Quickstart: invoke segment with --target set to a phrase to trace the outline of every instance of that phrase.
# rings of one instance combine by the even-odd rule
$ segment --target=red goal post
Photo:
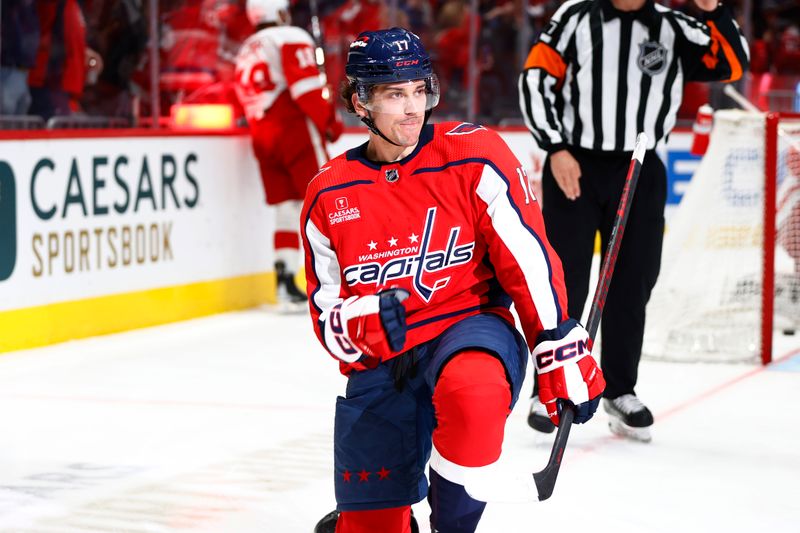
[[[800,328],[800,115],[724,110],[716,112],[709,147],[668,227],[665,239],[661,274],[648,306],[643,356],[647,358],[684,361],[759,362],[766,364],[772,360],[773,336]]]

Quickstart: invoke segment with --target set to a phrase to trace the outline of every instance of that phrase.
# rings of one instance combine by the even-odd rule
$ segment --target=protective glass
[[[427,111],[435,107],[439,103],[440,92],[438,80],[434,74],[430,77],[420,80],[388,84],[372,85],[357,84],[357,95],[360,103],[368,110],[372,112],[390,114],[402,114]],[[418,82],[424,81],[424,86]]]

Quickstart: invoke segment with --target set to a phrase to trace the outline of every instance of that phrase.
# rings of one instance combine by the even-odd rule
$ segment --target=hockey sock
[[[500,457],[506,418],[510,412],[511,392],[502,363],[496,358],[484,352],[468,351],[459,354],[446,364],[434,389],[433,402],[436,413],[437,426],[433,434],[434,447],[430,463],[430,477],[431,485],[428,498],[432,510],[431,519],[433,527],[441,533],[474,533],[486,503],[472,499],[463,487],[466,472],[493,464]]]
[[[297,268],[299,249],[299,237],[298,233],[288,232],[282,232],[276,231],[274,238],[275,256],[276,262],[282,262],[290,272],[297,272]]]
[[[288,271],[293,274],[297,272],[299,264],[299,239],[298,222],[302,206],[300,202],[292,200],[279,203],[275,207],[276,212],[274,242],[275,260],[283,263]]]
[[[428,499],[431,509],[431,522],[437,533],[473,533],[476,529],[487,503],[470,498],[463,485],[449,481],[432,469],[430,469],[430,485]]]
[[[374,510],[356,511],[342,511],[337,522],[336,533],[410,533],[411,506],[404,506],[395,508]]]

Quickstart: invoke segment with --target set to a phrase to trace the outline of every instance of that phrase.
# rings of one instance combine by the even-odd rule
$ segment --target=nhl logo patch
[[[649,41],[639,44],[639,55],[637,62],[640,69],[646,74],[653,76],[659,74],[666,68],[667,62],[667,50],[660,42]]]
[[[392,168],[385,171],[385,178],[387,182],[392,183],[396,182],[399,178],[399,174],[397,170],[397,169]]]

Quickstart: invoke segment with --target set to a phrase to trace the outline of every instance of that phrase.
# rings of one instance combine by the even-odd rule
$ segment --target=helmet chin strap
[[[377,128],[374,121],[371,116],[371,112],[367,109],[367,115],[360,118],[361,121],[368,127],[370,131],[379,136],[387,142],[395,146],[401,147],[402,145],[392,141]]]
[[[371,112],[367,109],[367,115],[360,117],[361,122],[367,126],[369,130],[379,136],[387,142],[395,146],[401,147],[403,146],[391,140],[378,129],[373,120],[371,116]],[[432,112],[432,108],[425,111],[425,117],[423,123],[423,127],[427,124]]]

